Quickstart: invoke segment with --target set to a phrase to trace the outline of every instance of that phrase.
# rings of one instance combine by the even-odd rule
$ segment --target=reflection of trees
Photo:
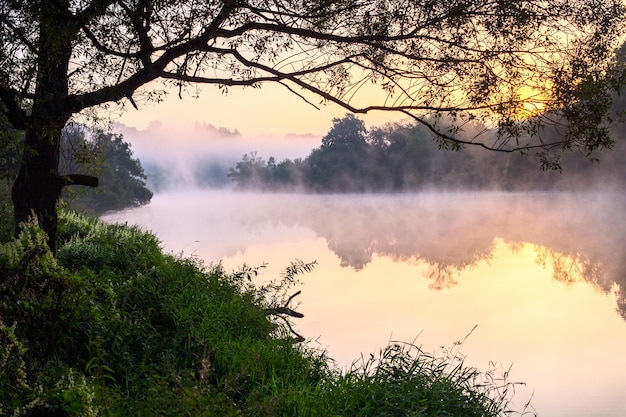
[[[493,236],[472,232],[463,228],[462,224],[471,224],[476,212],[460,212],[449,207],[443,210],[438,208],[430,195],[424,202],[415,196],[385,197],[358,196],[303,196],[301,201],[282,204],[283,210],[274,210],[272,217],[284,224],[307,227],[328,242],[328,248],[339,256],[342,266],[362,269],[371,261],[374,254],[400,261],[415,259],[443,267],[454,267],[462,269],[490,255],[493,248]]]
[[[485,249],[483,251],[477,251],[471,260],[467,259],[452,263],[446,260],[439,260],[435,261],[419,257],[414,257],[411,263],[419,263],[425,266],[426,270],[424,273],[424,277],[431,281],[429,288],[439,290],[450,288],[457,284],[457,279],[464,270],[473,268],[481,261],[489,260],[493,258],[493,251],[495,244]],[[407,262],[406,258],[400,257],[391,253],[388,257],[394,261]]]
[[[432,281],[429,287],[433,289],[439,290],[452,287],[457,284],[455,277],[459,276],[464,267],[460,267],[436,263],[434,264],[429,264],[427,272],[425,273],[425,277]]]
[[[619,249],[626,246],[626,224],[618,220],[626,206],[626,198],[616,194],[550,194],[462,193],[424,194],[389,196],[336,195],[332,196],[275,196],[283,204],[267,206],[271,221],[290,226],[307,227],[328,242],[328,246],[341,260],[341,266],[361,269],[369,263],[374,255],[388,257],[397,261],[419,262],[427,266],[426,276],[431,282],[431,288],[442,289],[455,285],[460,272],[490,258],[498,238],[504,240],[512,251],[519,250],[525,242],[536,245],[538,262],[552,269],[555,280],[565,283],[583,280],[593,284],[605,292],[617,291],[619,312],[626,320],[626,263]],[[261,216],[256,206],[255,216]]]
[[[554,279],[565,284],[571,284],[583,280],[590,282],[601,287],[603,272],[602,265],[596,262],[591,261],[588,257],[580,253],[570,254],[570,255],[558,252],[546,247],[536,246],[537,258],[537,262],[546,267],[551,267]]]
[[[624,288],[625,287],[620,286],[618,289],[617,294],[617,310],[623,319],[626,320],[626,292]]]
[[[584,281],[592,283],[595,286],[605,292],[614,292],[617,300],[617,310],[621,317],[626,321],[626,280],[624,280],[624,269],[621,270],[621,274],[611,279],[607,279],[606,267],[600,262],[591,260],[587,255],[580,253],[568,254],[556,252],[548,248],[539,246],[536,248],[538,257],[537,261],[541,264],[552,269],[554,279],[565,284],[571,284],[575,282]]]

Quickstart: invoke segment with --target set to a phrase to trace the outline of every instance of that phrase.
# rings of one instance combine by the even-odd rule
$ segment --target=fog
[[[607,292],[617,283],[626,289],[626,266],[620,248],[626,247],[626,223],[622,221],[626,206],[626,196],[619,193],[593,192],[582,194],[571,193],[429,192],[393,195],[382,194],[331,195],[241,193],[230,191],[196,190],[156,194],[154,203],[147,207],[109,215],[107,219],[122,218],[127,221],[156,229],[167,248],[175,252],[195,251],[211,262],[243,252],[248,245],[280,234],[281,230],[297,231],[326,240],[329,249],[339,257],[342,267],[360,270],[369,264],[374,256],[384,256],[400,262],[425,262],[436,272],[430,276],[433,288],[442,288],[453,284],[453,277],[463,270],[491,256],[496,240],[502,240],[514,251],[518,243],[527,243],[548,250],[544,255],[556,262],[563,262],[567,257],[570,277],[563,276],[564,270],[557,270],[561,280],[583,278]],[[185,213],[184,217],[178,217],[176,213]]]
[[[132,146],[134,153],[146,168],[149,187],[156,191],[155,202],[143,210],[128,211],[121,216],[150,228],[155,226],[168,248],[180,251],[193,246],[213,262],[240,252],[258,236],[250,231],[265,228],[305,231],[325,240],[329,249],[339,257],[342,266],[360,270],[369,264],[374,256],[384,256],[402,262],[425,262],[432,270],[427,274],[434,289],[454,285],[456,274],[491,256],[497,240],[502,240],[514,250],[518,243],[529,243],[548,250],[541,256],[556,265],[554,274],[564,280],[576,274],[607,292],[616,284],[621,288],[626,288],[626,262],[617,248],[625,247],[626,225],[621,219],[626,206],[618,160],[624,152],[623,140],[618,139],[616,150],[603,154],[611,165],[605,173],[601,164],[575,177],[586,192],[474,192],[426,191],[398,194],[342,194],[320,195],[297,193],[233,193],[225,175],[245,153],[256,152],[263,157],[273,156],[277,159],[304,157],[320,144],[320,136],[288,134],[282,137],[246,137],[235,128],[219,127],[200,121],[191,127],[167,126],[155,120],[142,130],[119,124],[114,127]],[[573,189],[568,179],[572,172],[537,172],[535,178],[549,178],[534,183],[556,182],[567,183],[566,189]],[[196,222],[177,218],[175,212],[188,211],[191,219],[202,218],[205,223],[199,236]],[[188,240],[183,247],[172,244],[188,234]],[[217,235],[220,239],[206,238],[206,233]],[[485,152],[472,147],[471,153]],[[161,178],[150,178],[153,173]]]
[[[304,157],[320,143],[320,137],[312,134],[288,134],[281,136],[249,136],[241,134],[236,128],[217,127],[207,122],[197,122],[191,126],[182,126],[152,121],[144,130],[118,123],[113,126],[114,131],[123,135],[125,141],[130,143],[135,157],[139,158],[148,176],[148,186],[157,191],[174,188],[191,188],[204,185],[215,186],[229,186],[226,176],[228,169],[234,167],[244,154],[255,152],[265,157],[272,155],[279,159]],[[213,177],[208,184],[199,184],[200,173],[213,170]],[[165,177],[157,185],[156,178],[151,176],[157,172]]]

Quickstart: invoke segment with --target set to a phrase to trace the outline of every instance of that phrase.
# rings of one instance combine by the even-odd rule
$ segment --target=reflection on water
[[[463,350],[469,363],[484,370],[493,359],[512,366],[512,376],[529,384],[518,393],[522,403],[534,392],[533,404],[541,416],[626,416],[626,304],[626,264],[623,258],[626,225],[621,219],[626,206],[626,198],[619,195],[460,193],[387,196],[329,196],[241,194],[200,192],[157,195],[150,206],[111,215],[106,219],[140,224],[156,232],[169,250],[221,262],[229,269],[245,263],[256,265],[269,262],[268,278],[277,274],[295,258],[319,262],[318,268],[304,279],[300,310],[306,317],[297,325],[304,335],[315,338],[344,367],[364,352],[376,351],[392,338],[411,341],[419,334],[418,342],[427,350],[435,350],[441,345],[450,345],[478,325]]]

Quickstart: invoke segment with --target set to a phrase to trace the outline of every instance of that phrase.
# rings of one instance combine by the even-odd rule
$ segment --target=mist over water
[[[414,341],[430,352],[461,339],[475,326],[479,325],[462,348],[469,364],[485,370],[491,361],[500,361],[506,370],[512,364],[511,379],[528,384],[517,389],[520,407],[531,395],[539,416],[626,416],[626,263],[624,259],[626,197],[618,193],[510,193],[460,192],[383,195],[330,195],[237,193],[227,190],[181,190],[156,194],[151,205],[105,216],[105,220],[138,224],[157,233],[167,251],[201,258],[208,262],[222,262],[228,271],[243,264],[258,265],[268,262],[262,279],[275,278],[294,258],[320,263],[313,273],[303,276],[299,310],[306,316],[295,323],[300,332],[345,367],[361,355],[376,351],[390,340]]]
[[[169,189],[228,186],[227,173],[244,155],[253,152],[273,155],[277,158],[295,158],[306,154],[319,144],[319,137],[311,134],[288,134],[281,136],[244,135],[234,128],[217,127],[207,122],[197,122],[192,126],[179,126],[153,121],[144,130],[116,123],[114,130],[122,134],[125,140],[131,143],[133,151],[140,159],[148,176],[148,184],[153,191],[161,191]]]

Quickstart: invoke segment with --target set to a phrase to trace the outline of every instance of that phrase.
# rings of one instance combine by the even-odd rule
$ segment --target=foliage
[[[14,130],[2,128],[2,124],[0,121],[0,178],[7,180],[13,180],[19,168],[19,156],[23,149],[22,137],[21,133]]]
[[[244,155],[241,161],[237,162],[235,169],[230,168],[228,176],[232,179],[236,180],[245,178],[245,188],[259,188],[271,181],[271,174],[270,170],[276,168],[269,162],[266,164],[262,158],[258,157],[256,152],[252,152]]]
[[[93,214],[100,214],[107,211],[116,210],[147,204],[153,196],[152,192],[146,188],[146,176],[140,161],[134,157],[129,143],[125,142],[122,135],[98,130],[89,138],[88,133],[84,127],[76,125],[69,125],[63,131],[61,173],[83,173],[97,176],[99,180],[98,188],[77,189],[71,188],[65,190],[63,198],[70,208]]]
[[[443,362],[390,347],[378,364],[370,363],[344,374],[332,368],[332,363],[325,354],[293,341],[285,321],[274,319],[293,297],[288,295],[300,274],[311,270],[315,263],[295,262],[287,268],[282,279],[258,288],[252,283],[260,268],[247,267],[228,275],[220,265],[203,266],[197,259],[183,259],[163,254],[156,237],[135,227],[108,224],[70,212],[62,212],[57,257],[53,257],[35,220],[23,225],[18,239],[0,244],[0,415],[24,416],[42,414],[76,416],[164,416],[175,415],[212,416],[278,416],[399,415],[401,405],[413,404],[405,410],[420,415],[440,415],[460,410],[474,410],[466,415],[496,416],[506,412],[506,398],[472,379],[479,374],[457,364],[442,371]]]
[[[100,179],[98,188],[79,189],[71,188],[65,190],[63,197],[69,208],[92,214],[100,214],[106,211],[115,210],[146,204],[151,200],[152,193],[145,185],[146,177],[139,159],[134,158],[129,143],[125,142],[122,135],[98,130],[91,132],[84,126],[72,124],[63,129],[59,166],[62,174],[82,174],[95,175]],[[0,208],[5,217],[12,220],[0,227],[0,233],[13,233],[11,199],[10,186],[19,169],[19,157],[23,144],[23,135],[14,131],[0,134],[0,145],[0,193],[2,204]]]
[[[6,126],[6,121],[0,112],[0,218],[7,220],[0,223],[0,241],[4,241],[14,234],[15,228],[13,220],[13,208],[11,205],[11,184],[17,174],[18,167],[19,155],[22,149],[21,135],[17,132],[11,129]]]
[[[349,114],[341,119],[333,119],[333,125],[328,133],[322,139],[322,143],[319,149],[314,150],[307,159],[308,166],[309,182],[312,188],[331,191],[356,189],[360,191],[367,187],[366,182],[354,181],[355,178],[363,178],[368,174],[369,166],[363,162],[368,159],[368,146],[365,135],[366,131],[364,123],[353,115]]]
[[[543,1],[425,2],[380,1],[370,2],[265,2],[159,2],[71,1],[56,4],[45,15],[38,12],[48,4],[40,1],[11,3],[0,9],[3,58],[1,102],[9,123],[17,128],[32,116],[26,112],[51,86],[44,83],[64,83],[68,100],[57,110],[66,115],[111,102],[123,102],[138,108],[136,99],[159,101],[165,96],[165,90],[139,90],[158,78],[170,81],[181,93],[195,84],[216,84],[225,91],[236,86],[256,86],[264,82],[279,82],[309,102],[310,93],[353,112],[380,110],[405,112],[439,133],[442,140],[455,140],[454,132],[429,121],[428,117],[449,114],[456,118],[486,120],[500,126],[503,137],[488,137],[493,149],[523,147],[529,144],[507,141],[522,131],[529,132],[553,118],[530,120],[542,111],[556,113],[569,129],[562,144],[581,147],[606,146],[604,132],[607,93],[621,84],[621,71],[610,65],[620,35],[625,11],[620,1],[604,0],[595,2],[560,0],[547,3]],[[54,59],[72,63],[72,67],[53,66]],[[57,73],[59,80],[44,77],[46,71]]]
[[[423,351],[420,347],[410,343],[393,342],[379,352],[378,358],[372,354],[358,362],[355,362],[350,370],[333,381],[333,398],[329,401],[337,401],[334,405],[343,415],[356,416],[399,416],[452,416],[477,417],[497,415],[506,407],[506,402],[510,399],[514,385],[507,382],[505,377],[495,368],[485,373],[463,365],[464,359],[458,352],[461,341],[452,349],[445,349],[439,357]]]
[[[304,160],[298,159],[297,164],[288,159],[278,163],[272,158],[267,162],[255,153],[252,158],[246,156],[230,171],[229,176],[237,189],[284,190],[301,190],[317,192],[377,192],[414,191],[434,188],[438,189],[539,190],[575,190],[586,189],[601,181],[603,186],[626,187],[626,176],[621,162],[626,151],[626,140],[618,124],[613,134],[616,148],[609,152],[595,151],[594,158],[601,161],[600,165],[592,163],[585,153],[571,153],[561,158],[558,166],[568,174],[562,176],[560,171],[540,171],[535,161],[517,153],[489,153],[477,148],[462,147],[455,151],[438,148],[438,144],[432,141],[432,133],[419,124],[389,124],[367,130],[360,124],[354,122],[354,116],[349,115],[342,119],[335,119],[333,127],[323,139],[321,146],[313,150]],[[356,138],[357,147],[329,145],[346,137]],[[479,123],[466,126],[466,134],[485,129]],[[290,175],[279,176],[280,166],[290,166]]]
[[[11,184],[9,180],[0,177],[0,218],[5,220],[0,225],[0,241],[5,241],[14,235],[15,227],[13,217],[13,208],[11,202]]]
[[[287,191],[305,183],[305,179],[307,174],[307,163],[299,158],[294,160],[286,159],[276,164],[275,158],[271,157],[267,162],[254,151],[243,156],[241,161],[237,162],[234,168],[229,168],[227,176],[231,181],[235,183],[238,189],[281,190]]]
[[[235,277],[229,279],[218,266],[206,271],[196,260],[182,260],[163,255],[155,236],[134,228],[106,225],[96,220],[69,213],[62,217],[61,242],[56,263],[46,270],[23,267],[26,253],[38,248],[53,260],[40,230],[34,223],[25,227],[21,240],[5,244],[1,249],[7,276],[19,278],[4,283],[2,289],[2,320],[15,323],[11,330],[26,348],[22,354],[28,386],[42,383],[41,367],[60,365],[78,371],[94,389],[98,408],[112,415],[138,415],[141,409],[145,415],[190,414],[214,407],[230,415],[239,407],[245,408],[247,395],[254,393],[259,378],[279,374],[288,368],[285,360],[304,371],[297,363],[307,361],[288,340],[273,339],[269,335],[276,326],[268,321],[259,296]],[[45,406],[57,407],[50,397],[55,381],[51,380],[37,400]],[[0,403],[26,405],[24,395],[8,401],[15,393],[2,389],[4,398]],[[271,371],[258,356],[272,358],[276,371]],[[31,243],[30,234],[39,235],[38,245]],[[29,283],[22,281],[33,274],[32,270],[38,273]],[[33,283],[35,278],[46,283],[46,287]],[[70,405],[65,401],[61,408],[67,412]],[[50,289],[53,284],[61,288]]]

